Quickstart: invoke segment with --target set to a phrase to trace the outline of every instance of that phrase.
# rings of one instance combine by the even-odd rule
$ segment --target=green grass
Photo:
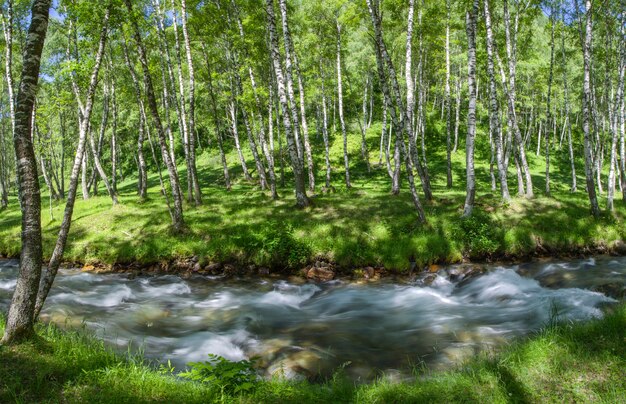
[[[118,403],[162,402],[173,403],[230,402],[256,403],[294,402],[350,402],[373,403],[410,402],[487,402],[491,403],[530,402],[591,402],[626,403],[626,306],[622,303],[603,319],[581,324],[565,324],[549,326],[536,334],[507,346],[499,353],[475,358],[454,370],[443,372],[416,370],[415,380],[399,383],[380,380],[373,383],[356,385],[342,377],[339,370],[331,380],[317,384],[279,380],[262,381],[254,393],[243,396],[230,396],[211,386],[182,380],[159,372],[143,363],[140,357],[124,358],[111,352],[102,342],[90,336],[84,331],[62,331],[51,325],[39,325],[36,341],[16,346],[0,347],[0,402],[65,402]],[[4,322],[0,318],[0,335],[4,329]]]
[[[465,196],[465,160],[462,141],[453,159],[454,189],[445,187],[445,144],[441,126],[429,127],[429,165],[435,200],[425,206],[429,224],[419,225],[405,182],[400,196],[390,196],[390,183],[384,168],[377,168],[380,124],[376,124],[367,132],[373,171],[369,175],[360,156],[360,134],[351,132],[349,142],[353,188],[347,191],[343,181],[341,136],[336,134],[333,138],[331,154],[335,192],[314,195],[312,208],[296,210],[288,166],[286,187],[278,189],[282,199],[273,201],[255,185],[243,180],[236,153],[229,149],[228,159],[234,181],[232,192],[224,191],[220,163],[215,149],[201,150],[197,166],[205,202],[202,207],[185,206],[185,219],[190,231],[182,235],[174,235],[169,230],[170,220],[163,198],[159,197],[158,176],[151,170],[149,200],[139,201],[136,195],[134,166],[128,165],[128,176],[119,186],[121,204],[113,208],[101,185],[100,195],[84,202],[79,194],[65,257],[70,262],[111,264],[136,262],[149,264],[197,255],[204,262],[227,262],[281,267],[290,259],[296,263],[322,258],[334,261],[344,268],[356,268],[367,265],[382,265],[391,269],[407,269],[410,255],[415,255],[419,264],[438,262],[457,262],[465,258],[522,257],[539,252],[544,254],[594,252],[626,238],[626,204],[616,200],[616,211],[596,220],[589,215],[589,203],[580,176],[578,193],[569,193],[570,174],[566,148],[552,152],[552,196],[544,195],[544,160],[530,152],[529,157],[537,197],[531,200],[516,198],[508,205],[502,206],[498,191],[491,191],[488,165],[489,151],[482,128],[478,130],[477,167],[477,218],[469,225],[460,220]],[[20,210],[14,195],[8,209],[0,213],[0,255],[18,256],[20,248]],[[62,202],[53,204],[54,222],[50,215],[45,193],[42,216],[44,231],[44,255],[51,255],[64,206]],[[284,229],[275,235],[276,241],[286,243],[296,251],[296,257],[277,256],[265,240],[278,227]],[[318,191],[323,185],[324,166],[321,140],[313,133]],[[512,166],[509,183],[513,194],[517,190]],[[482,233],[469,235],[466,231],[468,227],[485,229]],[[186,174],[183,163],[179,168],[184,189]],[[583,174],[583,162],[576,160],[578,174]],[[248,154],[248,167],[255,167]],[[599,204],[606,205],[602,196]]]

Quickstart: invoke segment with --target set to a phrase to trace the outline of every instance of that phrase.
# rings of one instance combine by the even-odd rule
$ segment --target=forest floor
[[[552,194],[545,195],[545,161],[530,151],[529,158],[534,184],[535,199],[515,197],[510,204],[502,205],[498,191],[492,191],[488,163],[490,156],[488,146],[476,149],[477,198],[474,218],[460,219],[465,197],[465,161],[462,143],[453,158],[454,189],[446,188],[445,151],[436,137],[443,137],[435,131],[432,135],[439,147],[429,149],[429,166],[435,200],[424,203],[428,224],[419,223],[405,182],[400,196],[391,196],[386,168],[377,166],[380,123],[367,132],[373,170],[369,174],[360,155],[360,137],[353,133],[350,138],[352,189],[347,189],[343,181],[341,136],[334,136],[331,152],[334,192],[322,193],[324,165],[321,153],[317,158],[317,193],[311,195],[312,207],[297,210],[287,167],[286,187],[279,187],[280,200],[274,201],[255,184],[243,180],[236,151],[227,150],[233,185],[229,192],[224,189],[221,166],[215,150],[203,150],[199,155],[198,168],[204,203],[199,208],[186,203],[184,214],[188,230],[181,235],[170,232],[170,219],[164,199],[160,195],[158,177],[152,170],[148,200],[139,200],[136,194],[136,178],[130,176],[119,183],[120,205],[113,206],[101,184],[100,195],[84,201],[79,195],[64,257],[67,262],[79,265],[123,266],[134,265],[145,266],[195,257],[202,268],[216,262],[246,269],[252,264],[274,270],[297,270],[314,261],[332,262],[336,267],[352,270],[369,266],[401,271],[409,269],[409,257],[414,256],[418,266],[436,263],[453,263],[465,260],[494,260],[527,259],[534,256],[554,256],[605,253],[626,253],[626,205],[617,191],[615,212],[595,219],[591,216],[583,179],[584,165],[580,158],[576,161],[579,188],[576,193],[569,192],[571,177],[566,145],[552,155]],[[14,194],[8,209],[0,212],[0,256],[18,257],[20,249],[20,209]],[[65,206],[63,201],[49,203],[45,187],[42,183],[43,198],[42,217],[45,256],[50,257]],[[514,195],[517,188],[512,166],[508,185]],[[180,168],[182,184],[186,189],[186,173],[183,164]],[[314,146],[323,151],[320,140],[313,136]],[[606,199],[601,195],[600,206],[606,206]],[[255,166],[248,155],[248,167]]]
[[[115,354],[85,330],[62,331],[52,325],[39,325],[37,339],[33,342],[12,347],[0,346],[0,402],[29,402],[141,403],[146,402],[189,403],[220,402],[260,403],[356,402],[363,403],[420,402],[478,402],[482,403],[589,402],[626,403],[626,304],[612,307],[605,318],[586,323],[549,325],[541,331],[512,343],[497,354],[487,354],[471,359],[457,368],[446,372],[415,369],[415,380],[395,383],[383,378],[370,384],[356,384],[346,379],[339,368],[331,379],[320,383],[287,381],[279,378],[257,382],[244,394],[234,395],[216,385],[186,381],[171,375],[167,370],[145,363],[140,356],[123,357]],[[0,335],[5,327],[0,317]]]

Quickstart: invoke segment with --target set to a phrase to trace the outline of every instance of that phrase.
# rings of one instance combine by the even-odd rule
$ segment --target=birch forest
[[[590,215],[599,216],[603,210],[613,211],[626,195],[624,128],[624,4],[619,1],[598,2],[586,1],[445,1],[323,1],[113,1],[106,2],[62,1],[54,4],[42,60],[40,87],[33,107],[31,137],[42,189],[54,201],[67,200],[66,216],[71,215],[75,197],[85,199],[105,193],[114,205],[119,204],[119,184],[132,181],[138,198],[163,198],[174,230],[185,227],[185,210],[204,204],[203,195],[239,182],[271,199],[294,195],[297,207],[308,207],[312,196],[355,186],[355,182],[386,178],[390,195],[409,192],[418,222],[430,220],[424,206],[438,197],[439,188],[465,189],[464,215],[471,215],[477,194],[496,193],[505,205],[514,197],[549,196],[555,188],[586,194]],[[10,205],[9,195],[17,193],[19,183],[12,143],[16,122],[16,99],[30,12],[28,1],[4,1],[2,9],[3,46],[0,151],[0,198],[3,209]],[[220,175],[210,179],[202,173],[219,168]],[[159,187],[150,186],[156,175]]]
[[[0,402],[622,402],[625,396],[626,286],[626,0],[1,0],[0,15],[0,309]]]

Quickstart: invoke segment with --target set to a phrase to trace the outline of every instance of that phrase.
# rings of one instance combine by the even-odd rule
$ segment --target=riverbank
[[[172,234],[166,202],[160,195],[159,176],[152,170],[148,180],[148,200],[139,200],[136,193],[136,178],[131,175],[118,182],[119,205],[113,206],[104,192],[87,200],[77,199],[67,246],[63,255],[68,266],[78,267],[91,266],[101,269],[150,270],[186,271],[196,269],[210,272],[217,266],[233,271],[293,274],[316,262],[329,263],[334,272],[345,273],[369,267],[393,273],[410,271],[412,256],[418,268],[452,263],[527,260],[531,258],[607,254],[626,255],[626,204],[617,200],[613,214],[604,212],[597,220],[590,215],[589,202],[585,191],[570,192],[570,162],[564,151],[553,156],[551,196],[544,195],[545,160],[531,152],[528,157],[536,195],[533,199],[514,197],[510,203],[502,204],[498,192],[490,190],[489,149],[477,149],[476,173],[477,191],[474,217],[461,220],[465,196],[465,158],[463,153],[452,154],[452,171],[455,188],[446,187],[446,152],[436,147],[429,147],[429,169],[434,200],[423,202],[428,224],[419,224],[412,200],[405,183],[397,197],[390,194],[390,182],[385,169],[374,164],[371,173],[359,159],[353,159],[351,170],[352,188],[346,189],[343,179],[343,143],[338,136],[331,144],[332,192],[325,192],[319,187],[310,194],[312,205],[305,209],[296,209],[289,174],[284,185],[278,187],[279,199],[275,201],[256,184],[242,179],[237,152],[230,150],[227,156],[232,172],[232,189],[228,192],[223,185],[223,171],[215,150],[204,150],[198,154],[199,177],[203,195],[203,205],[184,204],[184,214],[187,230],[181,234]],[[20,251],[21,215],[16,194],[12,194],[7,209],[0,211],[0,256],[17,257]],[[42,216],[44,257],[48,259],[53,250],[65,205],[63,201],[51,201],[42,185]],[[371,150],[378,150],[379,125],[367,132]],[[360,155],[360,136],[350,136],[348,147],[352,156]],[[577,172],[583,173],[583,160],[576,160]],[[598,194],[600,207],[606,205],[605,194]],[[185,166],[179,167],[182,182],[186,181]],[[320,175],[318,185],[324,181]]]
[[[428,225],[418,225],[408,195],[390,196],[382,186],[363,183],[362,187],[341,193],[317,195],[314,206],[304,210],[295,210],[290,194],[275,202],[259,191],[250,191],[248,184],[237,184],[231,193],[213,189],[205,198],[205,206],[187,208],[186,215],[188,229],[183,235],[169,232],[169,219],[164,201],[157,197],[141,202],[128,191],[121,196],[122,204],[111,208],[109,199],[103,196],[78,201],[65,254],[66,266],[98,270],[121,271],[229,274],[299,274],[305,267],[320,266],[337,274],[350,276],[354,271],[398,274],[410,271],[413,257],[417,271],[433,265],[469,262],[523,261],[540,257],[577,257],[601,254],[626,255],[626,226],[623,219],[626,215],[626,205],[618,204],[615,214],[595,220],[589,215],[583,193],[553,192],[553,198],[539,197],[533,200],[517,199],[504,207],[493,194],[481,197],[474,218],[460,219],[460,210],[464,195],[443,189],[436,192],[443,195],[427,206],[430,213]],[[0,257],[18,257],[20,248],[20,211],[14,199],[9,208],[0,214]],[[52,253],[63,207],[61,202],[53,205],[54,222],[47,211],[42,213],[45,259]]]
[[[416,371],[415,381],[401,383],[379,380],[371,384],[357,385],[344,379],[339,370],[334,377],[323,383],[293,382],[275,379],[261,382],[255,390],[243,396],[231,396],[210,385],[203,385],[177,379],[144,364],[140,357],[123,358],[104,347],[102,342],[88,335],[86,331],[62,331],[53,326],[41,325],[37,328],[39,337],[35,342],[15,347],[0,347],[0,402],[104,402],[119,403],[155,402],[186,403],[219,401],[232,402],[397,402],[421,401],[440,402],[622,402],[626,396],[626,304],[616,306],[602,319],[585,323],[552,325],[530,337],[511,344],[498,354],[474,358],[456,370],[445,372]],[[5,325],[0,319],[0,334]]]

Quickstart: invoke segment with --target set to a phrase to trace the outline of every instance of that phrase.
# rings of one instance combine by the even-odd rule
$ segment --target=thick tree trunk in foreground
[[[474,207],[475,193],[474,150],[474,144],[476,128],[476,90],[475,86],[476,74],[476,20],[478,13],[478,0],[474,0],[471,10],[466,13],[466,27],[468,42],[468,75],[469,93],[467,133],[466,142],[466,174],[467,180],[466,193],[466,197],[463,214],[464,217],[471,216]]]
[[[35,306],[41,274],[42,258],[41,201],[36,160],[31,137],[32,125],[31,117],[38,87],[41,56],[47,32],[49,11],[51,0],[35,0],[32,7],[31,22],[25,44],[21,80],[16,100],[14,140],[15,153],[18,164],[17,171],[21,203],[22,222],[20,267],[16,285],[7,318],[5,332],[1,342],[5,344],[11,344],[30,337],[34,334]]]

